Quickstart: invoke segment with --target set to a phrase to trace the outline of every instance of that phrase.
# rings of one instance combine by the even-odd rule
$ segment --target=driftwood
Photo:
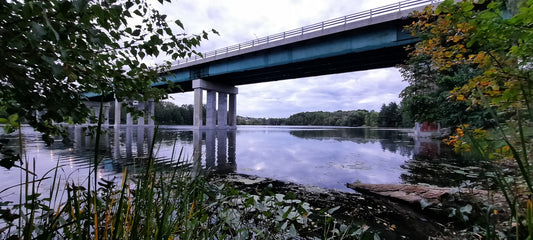
[[[501,194],[477,189],[463,189],[439,187],[423,185],[386,184],[366,184],[354,183],[352,184],[347,184],[348,187],[362,193],[372,194],[388,198],[394,200],[411,204],[419,204],[423,207],[441,205],[445,206],[450,204],[450,202],[454,202],[458,199],[491,203],[492,204],[499,207],[503,207],[505,203],[505,199]]]

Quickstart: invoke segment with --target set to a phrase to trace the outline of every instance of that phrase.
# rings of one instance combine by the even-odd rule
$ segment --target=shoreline
[[[391,197],[381,196],[368,192],[362,192],[351,193],[325,189],[319,187],[309,186],[249,175],[242,174],[216,175],[212,177],[216,183],[224,183],[238,190],[254,194],[261,193],[265,188],[275,194],[294,193],[298,199],[309,203],[315,209],[324,209],[339,208],[333,215],[337,219],[358,224],[377,232],[386,239],[426,239],[430,237],[434,239],[445,239],[461,237],[465,237],[465,234],[470,234],[469,230],[471,226],[445,214],[449,207],[456,207],[457,204],[468,203],[466,198],[459,201],[449,201],[439,207],[434,206],[423,208],[419,205],[405,202]],[[476,208],[478,203],[473,199],[469,199],[471,204]],[[395,186],[403,186],[401,183]]]

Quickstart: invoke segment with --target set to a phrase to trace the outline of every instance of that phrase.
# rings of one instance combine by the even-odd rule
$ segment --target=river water
[[[352,128],[332,127],[256,126],[239,126],[236,131],[193,131],[191,127],[183,126],[161,126],[157,129],[142,127],[122,127],[119,131],[109,128],[103,136],[100,144],[101,162],[98,169],[98,177],[106,179],[120,178],[125,167],[139,170],[146,158],[153,139],[155,139],[154,148],[159,166],[165,167],[169,161],[178,159],[179,152],[183,153],[180,160],[202,159],[198,167],[222,172],[233,172],[270,178],[343,191],[352,191],[345,186],[346,183],[424,183],[441,186],[458,186],[469,180],[464,171],[465,167],[470,167],[474,173],[477,169],[469,159],[457,155],[438,140],[417,140],[408,136],[409,129]],[[37,179],[46,176],[46,172],[58,165],[62,166],[59,172],[62,176],[61,180],[82,184],[86,179],[94,154],[95,140],[84,128],[79,126],[68,128],[71,142],[66,144],[58,141],[47,147],[40,138],[40,134],[27,127],[22,127],[22,142],[25,161],[29,162],[31,170],[35,161],[35,175]],[[0,190],[18,184],[25,175],[17,168],[6,169],[2,168],[0,172]],[[1,138],[9,140],[8,147],[18,150],[18,133],[0,134]],[[11,198],[17,191],[5,191],[0,194],[0,198]],[[40,187],[46,189],[46,182]]]

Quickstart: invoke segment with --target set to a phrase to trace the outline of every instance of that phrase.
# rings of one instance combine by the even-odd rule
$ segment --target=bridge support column
[[[109,126],[109,121],[110,107],[110,103],[107,102],[103,104],[103,116],[104,120],[103,123],[106,127]]]
[[[194,98],[194,127],[200,129],[200,128],[205,129],[227,129],[229,124],[230,127],[236,127],[236,94],[238,94],[238,89],[235,87],[206,81],[202,79],[193,80]],[[203,104],[203,91],[207,89],[206,119],[206,126],[203,125],[203,114],[202,110]],[[216,94],[218,94],[218,115],[217,112]],[[230,97],[229,103],[230,104],[228,113],[228,93]]]
[[[228,121],[227,102],[227,93],[219,92],[218,95],[218,125],[217,127],[222,129],[226,129],[228,125]]]
[[[204,127],[211,129],[215,129],[216,127],[216,92],[213,90],[207,90],[207,94],[206,113],[206,126]]]
[[[144,116],[146,114],[145,109],[145,104],[140,102],[139,102],[137,106],[137,110],[143,113],[142,114],[142,115],[137,118],[137,125],[141,127],[145,125]]]
[[[228,127],[231,129],[235,129],[237,125],[236,112],[236,94],[229,94],[229,100],[228,119]]]
[[[108,125],[109,127],[109,119],[110,103],[106,102],[103,103],[101,108],[100,102],[98,102],[86,101],[85,104],[88,108],[90,110],[90,114],[87,119],[85,124],[89,125],[98,123],[91,123],[91,117],[95,117],[97,122],[101,112],[103,114],[102,125],[107,127]]]
[[[196,128],[201,128],[203,124],[203,90],[200,88],[194,88],[194,101],[193,126]],[[195,79],[193,82],[194,85],[194,81],[197,81]]]
[[[115,120],[114,125],[115,129],[119,129],[121,124],[121,104],[116,98],[115,100],[115,105],[114,122]]]
[[[150,126],[154,126],[155,124],[154,115],[155,117],[155,106],[154,99],[149,99],[147,103],[148,104],[147,109],[147,116],[148,120],[147,124]]]
[[[127,112],[126,115],[126,125],[128,126],[132,126],[133,124],[133,118],[131,114],[132,113]],[[129,109],[132,105],[132,103],[129,99],[127,103]]]

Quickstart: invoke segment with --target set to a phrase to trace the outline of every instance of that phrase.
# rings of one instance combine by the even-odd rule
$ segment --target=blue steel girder
[[[404,32],[403,27],[408,24],[408,20],[404,19],[397,20],[381,23],[301,41],[226,58],[178,69],[163,75],[169,80],[180,85],[186,91],[191,90],[191,81],[198,78],[230,85],[238,85],[272,81],[305,77],[349,72],[379,68],[391,67],[403,62],[407,55],[405,46],[419,41],[408,33]]]

